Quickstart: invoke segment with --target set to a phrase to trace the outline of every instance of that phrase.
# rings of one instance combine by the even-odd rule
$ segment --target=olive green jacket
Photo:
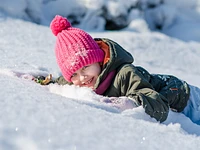
[[[116,97],[125,96],[131,98],[138,106],[142,105],[145,110],[145,112],[158,121],[162,122],[166,120],[169,110],[169,106],[173,110],[179,112],[183,111],[187,103],[189,96],[189,89],[188,84],[184,82],[173,76],[165,75],[155,75],[148,73],[145,69],[141,67],[137,67],[133,65],[133,59],[132,55],[115,42],[108,39],[94,39],[97,41],[101,41],[105,43],[109,46],[110,56],[109,61],[103,66],[102,71],[97,80],[95,87],[96,88],[101,84],[103,80],[111,71],[116,70],[116,73],[110,85],[102,95],[110,97]],[[57,78],[57,83],[62,84],[67,84],[63,77]]]

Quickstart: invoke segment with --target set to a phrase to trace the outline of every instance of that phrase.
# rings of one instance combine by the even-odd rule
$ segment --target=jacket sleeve
[[[61,77],[56,78],[54,82],[55,83],[59,84],[60,85],[66,85],[64,84],[72,85],[72,83],[65,80],[63,76],[59,76]]]
[[[145,110],[145,112],[158,121],[162,122],[165,121],[168,115],[169,109],[168,100],[162,95],[155,91],[151,84],[148,81],[136,68],[135,66],[131,65],[124,65],[119,71],[116,76],[118,81],[117,80],[117,84],[120,84],[115,87],[118,87],[120,92],[121,92],[120,95],[129,97],[135,100],[136,104],[141,105],[142,105]]]

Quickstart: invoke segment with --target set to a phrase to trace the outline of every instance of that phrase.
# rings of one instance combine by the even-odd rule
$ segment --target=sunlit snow
[[[154,149],[175,150],[180,149],[184,150],[193,149],[199,149],[200,145],[200,126],[193,123],[181,113],[170,112],[167,120],[161,124],[157,122],[152,118],[147,115],[142,107],[140,107],[122,112],[116,109],[100,103],[98,101],[101,96],[97,95],[90,89],[67,85],[61,86],[54,84],[46,86],[42,86],[32,81],[32,75],[46,75],[52,73],[54,78],[60,76],[60,71],[56,63],[54,52],[55,37],[48,26],[39,25],[19,19],[14,19],[4,14],[0,19],[0,99],[0,149],[5,150],[63,150],[85,150],[89,149],[102,150],[120,150],[125,149],[156,150]],[[152,32],[143,19],[139,18],[132,22],[129,27],[121,31],[105,31],[97,32],[87,31],[94,37],[100,37],[109,38],[117,42],[133,55],[134,59],[134,65],[139,65],[147,69],[150,73],[171,74],[176,76],[192,85],[200,87],[200,46],[198,32],[200,23],[191,21],[186,24],[178,24],[166,32],[170,37],[162,33],[156,32]],[[12,10],[13,5],[13,1],[7,1],[0,8],[6,8],[10,4],[10,13],[15,14]],[[15,4],[18,8],[16,14],[22,12],[25,3],[21,0],[22,5]],[[193,1],[190,4],[187,0],[187,5],[176,5],[183,9],[188,5],[192,7]],[[190,28],[192,35],[187,32]],[[190,17],[193,17],[191,12]],[[5,2],[1,0],[0,3]]]

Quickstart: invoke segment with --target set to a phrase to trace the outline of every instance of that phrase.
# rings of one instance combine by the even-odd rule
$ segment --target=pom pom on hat
[[[54,35],[57,36],[57,34],[63,30],[68,28],[71,27],[71,23],[65,18],[61,16],[57,15],[56,15],[54,19],[52,21],[50,25],[50,27]]]
[[[103,62],[104,58],[104,52],[100,49],[98,45],[95,41],[89,34],[82,30],[78,28],[72,27],[70,22],[65,18],[61,16],[57,15],[52,21],[50,25],[53,34],[57,37],[56,42],[55,48],[56,60],[64,78],[69,82],[71,82],[71,76],[78,70],[83,67],[93,63],[99,62]]]

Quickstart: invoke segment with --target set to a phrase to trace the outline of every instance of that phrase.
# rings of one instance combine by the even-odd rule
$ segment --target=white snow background
[[[55,60],[54,51],[55,38],[48,26],[39,25],[20,19],[24,6],[28,3],[24,0],[17,1],[11,0],[0,0],[0,69],[0,150],[108,150],[138,150],[179,150],[197,150],[200,146],[200,126],[193,123],[181,113],[170,112],[167,120],[161,124],[146,115],[142,107],[140,107],[122,112],[115,109],[99,103],[97,100],[100,96],[95,94],[89,89],[66,85],[62,86],[54,85],[42,86],[30,80],[30,75],[45,75],[52,73],[55,78],[59,76],[60,72]],[[169,18],[175,18],[181,22],[168,25],[165,33],[171,36],[171,37],[159,32],[153,32],[149,30],[147,25],[143,19],[137,19],[132,21],[129,27],[120,31],[87,31],[94,37],[102,37],[109,38],[119,43],[133,55],[135,60],[133,64],[142,66],[152,73],[172,74],[186,81],[190,84],[200,87],[200,16],[199,18],[200,6],[194,9],[194,5],[199,4],[199,0],[169,0],[168,2],[174,2],[174,11],[167,6],[163,9]],[[66,2],[66,11],[69,5],[69,1],[62,1],[62,5]],[[83,29],[87,27],[87,22],[81,25]],[[13,14],[18,15],[18,19],[12,18]],[[31,5],[33,9],[41,6]],[[59,10],[59,0],[57,4],[57,10]],[[40,15],[40,12],[36,11],[39,14],[32,12],[36,15]],[[123,5],[123,1],[119,1],[119,4]]]

